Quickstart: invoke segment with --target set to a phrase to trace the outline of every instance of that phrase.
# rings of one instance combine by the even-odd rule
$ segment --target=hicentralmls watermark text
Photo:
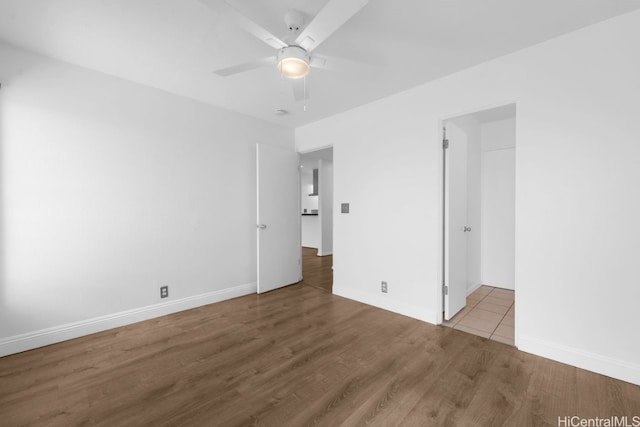
[[[558,427],[640,427],[640,416],[619,416],[587,418],[576,416],[558,416]]]

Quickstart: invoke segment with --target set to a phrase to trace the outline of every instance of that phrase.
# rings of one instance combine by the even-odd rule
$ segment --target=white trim
[[[220,290],[124,311],[81,321],[5,338],[0,340],[0,357],[60,342],[154,318],[218,302],[250,294],[256,294],[258,285],[254,282]]]
[[[505,100],[498,102],[489,104],[485,104],[482,106],[477,106],[454,113],[451,112],[447,114],[440,116],[439,120],[443,122],[460,117],[482,112],[484,111],[507,106],[512,104],[516,105],[516,117],[517,115],[517,108],[518,100],[509,98],[509,100]]]
[[[468,296],[474,292],[482,286],[483,286],[483,283],[477,283],[477,284],[468,289],[467,288],[466,295]]]
[[[436,324],[437,316],[434,312],[427,310],[420,306],[392,300],[387,297],[379,296],[347,288],[342,288],[338,286],[334,285],[332,294],[353,300],[379,308],[433,324]]]
[[[600,355],[579,349],[566,346],[530,337],[519,335],[517,342],[517,346],[519,350],[557,361],[624,381],[640,385],[640,365],[633,363]]]
[[[327,252],[324,252],[320,253],[320,251],[318,251],[317,256],[321,257],[325,256],[332,255],[332,252],[331,251]]]
[[[299,150],[299,148],[296,142],[296,146],[295,148],[298,153],[302,155],[312,153],[314,152],[323,150],[334,147],[333,143],[331,143],[303,150]]]

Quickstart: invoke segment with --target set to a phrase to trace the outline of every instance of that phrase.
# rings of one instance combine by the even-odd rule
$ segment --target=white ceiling
[[[306,80],[310,97],[303,112],[303,102],[294,102],[290,81],[283,79],[273,67],[259,69],[228,77],[213,75],[213,70],[275,54],[274,49],[247,34],[223,16],[197,0],[0,0],[0,39],[11,44],[68,62],[287,126],[297,127],[372,101],[505,54],[632,10],[640,8],[640,0],[373,0],[313,52],[334,57],[349,58],[360,63],[365,71],[357,73],[313,69]],[[285,36],[283,17],[288,8],[299,9],[312,17],[326,4],[328,0],[234,0],[234,4],[247,15],[278,36]],[[277,109],[289,110],[289,115],[275,115]]]

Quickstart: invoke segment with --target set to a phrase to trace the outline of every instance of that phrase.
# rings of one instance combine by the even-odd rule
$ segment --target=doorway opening
[[[515,208],[516,104],[502,106],[447,119],[443,123],[443,325],[515,346]]]
[[[332,292],[333,280],[332,268],[333,263],[333,147],[300,154],[300,185],[302,263],[303,284],[308,285]]]

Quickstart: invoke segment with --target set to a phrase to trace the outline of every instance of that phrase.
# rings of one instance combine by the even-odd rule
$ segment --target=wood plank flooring
[[[317,249],[314,248],[302,247],[303,275],[304,280],[301,282],[303,285],[312,286],[332,293],[333,275],[332,265],[333,265],[332,255],[327,255],[321,257],[317,256]]]
[[[435,326],[332,295],[325,291],[302,283],[261,295],[251,295],[159,318],[0,359],[0,426],[74,426],[78,425],[189,426],[352,426],[363,425],[386,426],[558,426],[558,417],[578,415],[584,418],[640,415],[640,387],[517,351],[513,347],[445,327]]]

